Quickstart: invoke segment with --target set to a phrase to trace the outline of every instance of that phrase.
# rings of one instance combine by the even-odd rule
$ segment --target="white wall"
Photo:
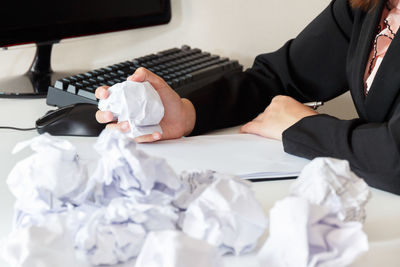
[[[87,70],[115,63],[161,50],[185,44],[235,59],[239,60],[245,67],[249,67],[257,54],[276,50],[290,38],[294,37],[321,11],[328,5],[329,0],[198,0],[172,0],[173,20],[167,25],[74,39],[65,40],[60,44],[54,46],[53,51],[52,63],[54,71]],[[12,48],[6,51],[0,51],[0,78],[24,73],[31,63],[34,52],[32,45]],[[348,94],[336,100],[334,105],[328,103],[320,110],[344,118],[354,117],[355,112]]]

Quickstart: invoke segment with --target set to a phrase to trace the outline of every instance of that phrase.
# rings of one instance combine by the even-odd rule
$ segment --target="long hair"
[[[360,8],[364,10],[370,10],[374,8],[375,8],[379,1],[380,0],[350,0],[351,5],[356,8]]]

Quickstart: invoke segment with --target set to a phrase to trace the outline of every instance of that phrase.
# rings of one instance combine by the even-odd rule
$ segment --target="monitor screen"
[[[52,44],[66,38],[76,37],[123,30],[168,23],[171,18],[171,7],[170,0],[98,0],[94,1],[84,0],[41,0],[37,1],[27,0],[2,1],[0,11],[0,47],[6,48],[10,46],[29,43],[37,43],[37,50],[32,65],[27,73],[20,77],[12,77],[0,80],[0,97],[45,97],[49,86],[59,76],[63,78],[63,74],[53,72],[51,68],[51,58]]]
[[[94,1],[84,0],[55,0],[25,1],[15,0],[13,1],[4,1],[0,9],[0,46],[7,46],[34,42],[36,43],[60,40],[66,38],[135,28],[166,23],[170,20],[171,14],[169,0],[98,0]]]

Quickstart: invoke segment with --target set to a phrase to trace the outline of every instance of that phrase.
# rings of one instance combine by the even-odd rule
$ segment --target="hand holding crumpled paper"
[[[134,138],[142,135],[151,134],[156,131],[162,133],[162,130],[159,124],[164,115],[164,107],[160,98],[157,92],[149,82],[141,82],[126,81],[114,85],[108,89],[109,93],[109,97],[106,99],[100,99],[98,106],[101,111],[111,111],[115,119],[118,119],[118,122],[128,121],[130,128],[128,136]]]

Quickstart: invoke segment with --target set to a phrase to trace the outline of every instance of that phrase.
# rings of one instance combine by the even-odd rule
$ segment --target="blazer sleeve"
[[[353,12],[349,5],[347,0],[337,0],[331,2],[329,6],[316,18],[294,39],[289,41],[281,48],[275,52],[257,56],[252,67],[244,72],[227,75],[200,90],[191,93],[188,97],[194,105],[196,110],[196,125],[191,135],[203,133],[209,130],[237,125],[248,121],[252,119],[264,110],[274,96],[280,94],[289,95],[300,101],[326,101],[340,95],[348,89],[346,78],[346,58],[353,22]]]
[[[326,115],[319,115],[307,117],[301,120],[286,130],[283,134],[283,140],[284,150],[288,153],[307,158],[312,159],[316,157],[332,157],[348,160],[353,171],[366,180],[369,185],[393,193],[400,194],[400,107],[398,106],[394,114],[388,122],[380,123],[367,123],[360,119],[348,120],[342,120]]]

